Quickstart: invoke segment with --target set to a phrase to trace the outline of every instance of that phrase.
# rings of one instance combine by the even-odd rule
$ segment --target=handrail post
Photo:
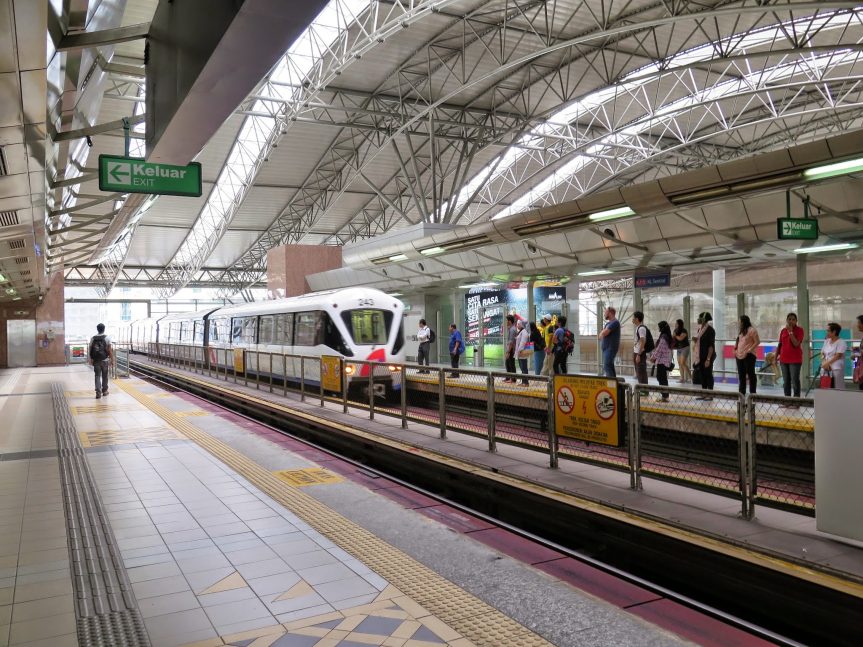
[[[439,399],[440,437],[445,440],[446,436],[446,418],[445,395],[445,390],[446,386],[445,379],[445,370],[442,368],[438,369]]]
[[[747,413],[746,417],[748,426],[747,441],[747,470],[749,499],[748,504],[748,519],[754,518],[755,510],[755,503],[757,496],[758,489],[757,474],[757,438],[756,409],[754,400],[751,396],[748,400]]]
[[[552,374],[547,377],[547,433],[549,441],[549,467],[556,470],[559,466],[559,461],[558,442],[556,432],[556,410],[554,386],[554,378]],[[545,361],[549,361],[548,357]]]
[[[283,397],[287,397],[287,354],[282,352],[282,358],[283,362],[282,365],[283,371],[282,369],[283,385]]]
[[[261,365],[260,358],[261,354],[260,351],[255,351],[255,361],[256,365],[255,370],[255,382],[256,390],[260,390],[261,374]]]
[[[633,438],[633,469],[635,473],[635,490],[642,490],[642,461],[641,438],[641,394],[637,385],[628,387],[631,391],[633,422],[632,434]]]
[[[268,356],[269,361],[268,363],[269,385],[269,392],[273,394],[273,353],[269,351]]]
[[[496,452],[496,445],[495,430],[496,416],[494,378],[491,372],[486,375],[487,405],[487,420],[488,442],[488,450],[491,452]]]
[[[321,357],[318,365],[319,373],[319,388],[320,406],[324,407],[325,394],[324,390],[323,377],[323,357]]]
[[[400,394],[401,416],[402,429],[407,429],[407,390],[406,365],[402,364],[400,368],[400,372],[401,390]]]
[[[341,393],[343,409],[343,413],[348,414],[348,377],[346,372],[347,364],[345,358],[341,358],[341,362],[340,366],[341,372]]]
[[[374,367],[372,362],[367,363],[368,371],[368,381],[369,403],[369,419],[372,420],[374,419]]]
[[[636,443],[635,420],[634,393],[628,385],[624,390],[626,419],[627,427],[627,439],[628,457],[630,473],[630,488],[634,490],[638,489],[637,484],[636,458],[637,452]]]
[[[300,356],[300,375],[301,397],[301,401],[305,402],[305,356]]]

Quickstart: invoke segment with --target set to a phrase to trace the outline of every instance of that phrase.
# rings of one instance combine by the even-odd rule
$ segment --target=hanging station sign
[[[777,221],[777,235],[780,240],[816,240],[819,236],[818,219],[806,218],[779,218]]]
[[[201,166],[197,161],[184,166],[145,162],[141,159],[107,155],[99,155],[99,190],[120,193],[137,193],[197,197],[202,196],[202,173]]]

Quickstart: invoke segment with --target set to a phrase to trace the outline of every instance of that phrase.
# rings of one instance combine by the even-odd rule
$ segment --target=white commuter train
[[[400,388],[399,374],[388,366],[405,362],[402,302],[378,290],[363,287],[311,293],[303,296],[174,314],[132,322],[126,330],[119,333],[120,340],[129,342],[134,352],[156,352],[161,355],[191,356],[202,365],[214,369],[234,369],[234,349],[245,349],[245,372],[279,379],[284,375],[297,379],[300,374],[300,358],[288,358],[283,362],[282,355],[290,355],[317,358],[323,355],[339,355],[349,359],[384,363],[374,371],[375,392],[381,395]],[[319,377],[319,363],[305,361],[306,382],[317,384]],[[364,383],[368,378],[368,368],[363,366],[348,376],[349,381]]]

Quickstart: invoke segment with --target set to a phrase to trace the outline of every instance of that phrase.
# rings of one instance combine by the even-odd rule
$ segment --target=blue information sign
[[[634,277],[634,287],[644,289],[663,287],[669,287],[671,284],[671,272],[670,271],[646,272],[636,273]]]

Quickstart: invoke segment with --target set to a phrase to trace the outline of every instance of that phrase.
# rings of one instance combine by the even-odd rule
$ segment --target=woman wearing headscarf
[[[668,372],[673,366],[673,360],[672,349],[673,345],[672,332],[669,325],[665,320],[658,323],[659,332],[651,359],[655,362],[656,370],[656,376],[658,381],[661,386],[668,386]],[[669,395],[667,391],[661,391],[660,401],[668,401]]]

